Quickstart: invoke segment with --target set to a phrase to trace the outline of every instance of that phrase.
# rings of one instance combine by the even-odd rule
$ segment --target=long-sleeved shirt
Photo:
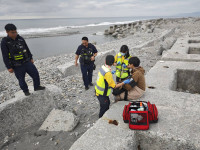
[[[145,75],[144,77],[145,69],[144,71],[143,67],[138,67],[134,69],[131,73],[132,75],[132,79],[136,82],[138,87],[144,91],[145,91],[146,84],[145,83]],[[130,90],[133,88],[128,84],[127,84],[123,86],[125,87],[124,88],[129,91]]]
[[[6,44],[7,40],[5,39],[9,38],[9,40],[12,40],[14,39],[11,39],[11,38],[7,36],[8,37],[4,37],[1,42],[1,50],[4,63],[7,69],[10,69],[14,66],[11,66],[9,56],[9,50],[7,45]],[[16,41],[19,39],[23,40],[25,47],[27,51],[28,55],[29,58],[32,59],[32,55],[25,41],[21,36],[17,35],[16,39],[15,40]]]

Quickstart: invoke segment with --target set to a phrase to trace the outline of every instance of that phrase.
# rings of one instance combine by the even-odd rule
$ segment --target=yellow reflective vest
[[[128,66],[128,62],[131,57],[130,55],[128,58],[124,58],[124,60],[122,63],[122,57],[123,57],[120,52],[117,54],[117,63],[120,62],[120,65],[117,65],[116,68],[116,76],[122,79],[126,78],[126,76],[127,78],[129,74],[128,73],[129,69],[126,67],[127,68],[123,68],[122,64],[126,64],[124,65]]]
[[[111,93],[111,89],[108,85],[108,84],[105,83],[105,81],[104,77],[107,72],[111,72],[109,68],[103,65],[100,69],[99,74],[98,72],[98,76],[95,87],[96,93],[98,93],[100,95],[109,96]]]

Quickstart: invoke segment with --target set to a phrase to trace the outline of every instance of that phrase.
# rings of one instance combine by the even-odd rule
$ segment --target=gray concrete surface
[[[134,48],[134,49],[138,49],[146,47],[150,47],[156,45],[156,44],[161,42],[165,40],[167,38],[172,36],[176,30],[176,28],[172,28],[174,29],[166,30],[161,34],[161,36],[156,39],[149,41],[145,43],[139,45],[135,47]]]
[[[93,127],[92,127],[86,132],[74,143],[70,149],[71,150],[122,150],[129,150],[131,149],[136,150],[137,148],[137,144],[136,139],[135,132],[131,130],[129,130],[128,126],[123,121],[122,116],[123,106],[127,103],[123,102],[119,102],[111,107],[109,111],[107,111],[103,117],[103,118],[98,120]],[[118,123],[118,125],[110,124],[107,122],[111,119],[112,120],[116,120]]]
[[[123,123],[122,117],[123,107],[129,102],[119,102],[113,105],[112,106],[109,111],[108,110],[102,119],[98,120],[96,124],[77,140],[71,148],[70,150],[80,149],[83,150],[92,149],[92,148],[104,150],[105,149],[111,150],[114,149],[127,149],[132,150],[137,149],[138,145],[142,150],[168,150],[166,149],[175,150],[195,150],[200,149],[200,120],[199,116],[200,108],[199,103],[200,95],[171,91],[167,91],[152,89],[148,89],[146,93],[140,100],[151,101],[151,103],[155,103],[157,106],[159,114],[159,120],[157,124],[150,124],[150,129],[147,131],[141,131],[131,130],[128,128],[128,124]],[[108,123],[107,119],[104,119],[105,118],[118,120],[119,124],[118,126],[113,125]],[[130,140],[134,143],[129,144]]]
[[[63,74],[63,77],[65,77],[80,73],[80,67],[78,64],[77,68],[74,64],[74,61],[70,61],[72,62],[67,62],[66,64],[57,66],[58,70]]]
[[[106,112],[102,119],[99,119],[95,125],[90,129],[79,139],[72,146],[70,150],[80,149],[85,150],[89,149],[92,147],[99,149],[116,149],[118,142],[118,138],[121,137],[120,146],[122,146],[118,149],[126,149],[127,145],[129,149],[137,149],[138,146],[142,150],[170,150],[200,150],[200,119],[199,115],[200,111],[200,94],[193,94],[188,91],[181,92],[177,91],[178,84],[176,83],[181,82],[182,86],[185,86],[185,82],[189,80],[194,86],[196,81],[199,85],[199,81],[200,62],[190,62],[160,61],[147,73],[146,78],[147,86],[154,87],[156,88],[148,88],[145,94],[139,100],[145,101],[149,101],[156,104],[158,109],[159,117],[158,123],[154,124],[150,124],[150,129],[147,131],[141,131],[131,130],[128,128],[128,124],[123,123],[122,114],[124,105],[128,104],[128,102],[124,101],[113,104],[111,108]],[[107,119],[114,119],[119,122],[119,126],[113,126],[109,124]],[[133,145],[129,144],[130,140],[128,135],[132,135]],[[194,73],[189,73],[183,70],[198,71]],[[108,148],[111,144],[106,143],[112,143],[112,147]],[[183,72],[176,71],[181,69]],[[117,128],[116,132],[113,128]],[[110,136],[113,138],[106,138]]]
[[[72,113],[72,112],[60,110],[58,109],[53,109],[49,114],[48,116],[43,123],[39,129],[39,130],[52,131],[71,131],[76,127],[79,122],[79,118]]]
[[[199,89],[200,81],[200,76],[199,78],[200,72],[200,62],[186,62],[166,61],[160,61],[156,63],[156,64],[148,73],[146,77],[146,82],[147,86],[152,86],[156,88],[156,89],[168,91],[171,90],[178,91],[182,89],[183,91],[187,92],[196,93],[200,93],[200,87]]]
[[[80,73],[80,67],[79,65],[76,67],[75,68],[74,61],[70,61],[72,62],[67,62],[66,64],[57,66],[58,69],[63,75],[65,77],[73,75]],[[116,54],[114,50],[108,50],[110,51],[101,52],[100,51],[95,59],[95,63],[97,66],[98,67],[104,64],[105,64],[105,59],[107,55],[114,55]]]
[[[195,62],[199,62],[200,60],[200,42],[199,44],[200,38],[194,37],[184,37],[177,39],[177,41],[176,42],[170,50],[166,51],[163,52],[162,60],[175,61],[182,61]]]
[[[26,97],[23,93],[24,92],[17,92],[16,97],[1,104],[0,107],[0,139],[4,139],[5,137],[19,134],[28,128],[42,123],[48,115],[51,110],[56,107],[54,99],[60,94],[59,91],[58,87],[51,85],[47,85],[45,90],[43,91],[38,91],[34,92],[29,96]],[[4,143],[0,143],[1,146]],[[28,88],[31,89],[33,88]]]
[[[95,64],[99,67],[105,64],[105,59],[107,55],[111,55],[115,56],[116,54],[117,53],[113,50],[108,50],[110,51],[101,52],[100,51],[95,59]]]

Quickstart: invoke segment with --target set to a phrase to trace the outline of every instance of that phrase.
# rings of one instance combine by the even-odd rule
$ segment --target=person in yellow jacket
[[[110,55],[109,54],[106,58],[105,63],[100,69],[99,73],[98,74],[98,78],[97,78],[95,87],[96,95],[100,103],[100,109],[99,118],[101,118],[105,112],[109,109],[110,103],[109,95],[111,94],[111,89],[114,88],[118,88],[124,85],[124,84],[128,84],[130,81],[130,79],[128,79],[121,83],[117,84],[114,82],[112,74],[113,74],[116,72],[111,70],[111,67],[114,63],[114,56]]]
[[[115,57],[115,64],[114,64],[116,67],[116,81],[119,82],[120,82],[126,79],[130,74],[129,70],[127,66],[128,66],[128,62],[131,57],[129,53],[129,49],[127,45],[122,45],[120,49],[120,51]]]

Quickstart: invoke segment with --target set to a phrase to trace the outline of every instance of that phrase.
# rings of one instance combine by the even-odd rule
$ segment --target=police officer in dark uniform
[[[97,56],[97,52],[98,52],[95,46],[90,43],[88,43],[88,39],[87,37],[83,37],[82,39],[82,43],[78,48],[75,54],[76,54],[75,61],[75,66],[78,66],[78,64],[77,62],[79,58],[81,68],[82,75],[86,91],[87,90],[89,89],[89,85],[92,86],[93,86],[92,82],[92,78],[94,65],[95,57]],[[80,56],[80,60],[79,57],[79,55]]]
[[[14,72],[17,79],[18,79],[20,87],[23,91],[26,96],[30,95],[28,87],[25,81],[25,74],[27,73],[32,77],[34,84],[34,90],[36,91],[45,89],[45,87],[40,86],[40,80],[38,71],[33,63],[34,63],[31,52],[30,51],[25,41],[22,37],[17,34],[17,29],[15,25],[13,24],[7,24],[5,27],[5,29],[7,33],[7,37],[4,37],[1,42],[1,49],[4,62],[6,67],[10,73],[13,73]]]

